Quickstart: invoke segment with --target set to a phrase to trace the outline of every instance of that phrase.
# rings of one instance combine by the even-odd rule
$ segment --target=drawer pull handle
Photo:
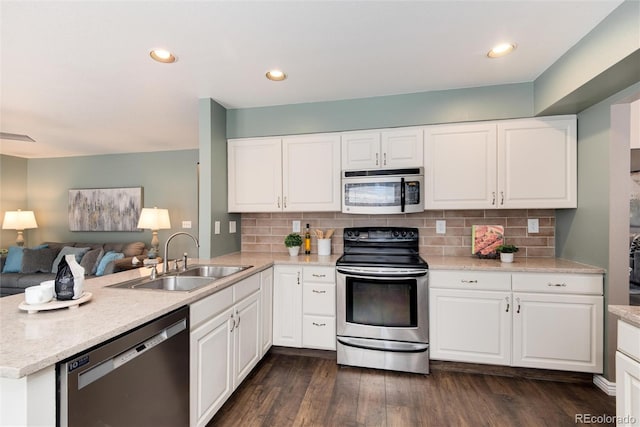
[[[567,286],[566,283],[550,283],[550,281],[547,285],[547,286],[552,287],[565,287]]]
[[[315,273],[311,275],[314,277],[323,278],[327,276],[324,274],[315,274]]]
[[[468,280],[462,279],[461,281],[462,283],[475,284],[479,281],[475,280]]]
[[[313,293],[322,294],[326,293],[326,290],[319,290],[313,289],[312,291]]]
[[[319,323],[313,322],[311,323],[315,326],[322,327],[326,326],[326,323],[321,323],[321,324]]]

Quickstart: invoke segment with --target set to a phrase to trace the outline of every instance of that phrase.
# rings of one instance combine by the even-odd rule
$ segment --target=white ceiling
[[[212,98],[229,109],[347,99],[458,88],[533,81],[618,6],[622,0],[574,1],[302,1],[18,1],[0,0],[0,132],[26,134],[37,141],[33,143],[0,140],[0,153],[29,158],[190,149],[198,148],[198,98]],[[484,55],[492,45],[506,40],[518,43],[518,49],[508,57],[490,60]],[[151,60],[147,52],[153,47],[167,47],[180,58],[175,64],[160,64]],[[290,78],[283,82],[269,82],[263,74],[272,67],[284,68]]]

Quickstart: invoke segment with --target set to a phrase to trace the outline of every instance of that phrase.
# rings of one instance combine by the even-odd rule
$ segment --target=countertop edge
[[[634,326],[640,328],[640,306],[618,305],[608,305],[608,311],[613,314],[617,316],[621,319]]]

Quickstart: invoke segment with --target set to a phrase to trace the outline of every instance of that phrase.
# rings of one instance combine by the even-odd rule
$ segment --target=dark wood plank
[[[302,356],[294,350],[270,351],[207,426],[256,426],[338,426],[342,427],[381,426],[411,427],[416,426],[492,426],[555,427],[585,425],[576,421],[576,415],[585,414],[615,416],[615,398],[607,395],[579,375],[564,373],[542,376],[561,379],[557,381],[530,379],[539,375],[512,369],[502,370],[493,367],[486,369],[491,375],[481,372],[478,364],[471,369],[463,364],[457,364],[464,372],[454,371],[443,363],[429,375],[421,375],[352,367],[339,367],[331,356],[336,353],[305,351]]]

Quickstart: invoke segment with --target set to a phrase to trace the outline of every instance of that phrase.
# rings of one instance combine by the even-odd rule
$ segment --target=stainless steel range
[[[337,262],[337,360],[338,364],[427,374],[429,370],[428,341],[428,264],[418,255],[419,236],[417,228],[392,227],[358,227],[344,229],[344,254]]]

